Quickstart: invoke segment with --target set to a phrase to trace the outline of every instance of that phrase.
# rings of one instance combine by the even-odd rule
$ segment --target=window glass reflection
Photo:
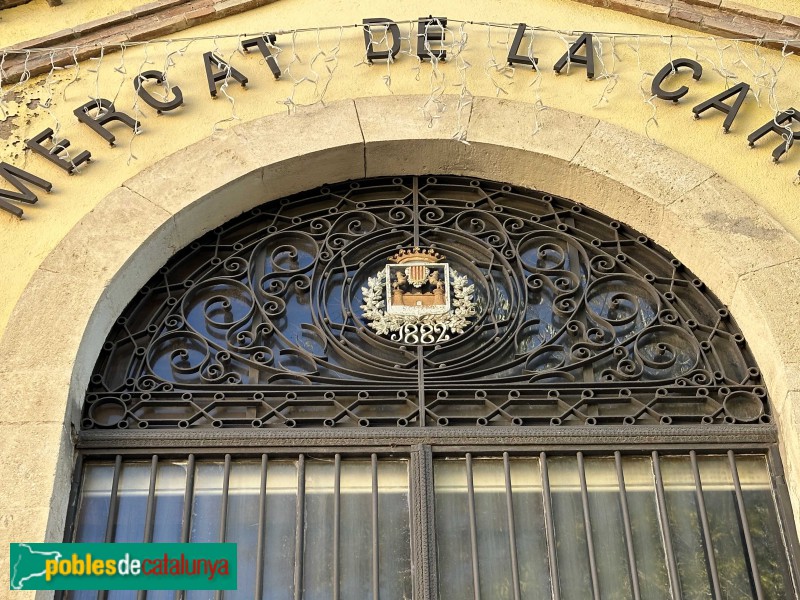
[[[542,479],[542,466],[536,458],[511,459],[509,467],[511,502],[514,519],[513,537],[508,528],[508,492],[503,458],[473,458],[472,471],[475,514],[475,550],[471,540],[469,468],[467,459],[445,458],[434,462],[439,597],[443,600],[473,597],[473,579],[478,579],[481,597],[514,598],[512,551],[516,549],[520,598],[552,598],[551,586],[555,581],[560,597],[580,600],[594,596],[587,521],[590,527],[596,574],[595,582],[601,598],[626,600],[634,595],[623,510],[627,507],[637,583],[641,598],[664,600],[672,597],[667,542],[673,556],[682,598],[713,598],[713,566],[715,562],[721,597],[749,599],[758,597],[750,564],[729,455],[701,455],[697,456],[699,488],[689,454],[658,457],[665,502],[659,503],[654,459],[649,455],[621,456],[623,488],[613,455],[587,455],[583,462],[586,485],[585,508],[581,485],[581,463],[576,455],[546,456],[547,480]],[[779,522],[767,461],[764,455],[734,455],[747,522],[754,549],[759,579],[765,598],[783,599],[792,596],[791,570]],[[548,500],[552,510],[553,544],[548,543],[546,513]],[[711,543],[708,547],[703,530],[701,498],[705,505]],[[550,558],[555,555],[555,573],[551,572]]]

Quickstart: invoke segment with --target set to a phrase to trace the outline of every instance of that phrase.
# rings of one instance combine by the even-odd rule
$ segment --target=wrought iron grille
[[[674,448],[668,451],[539,451],[534,450],[434,452],[428,455],[429,469],[423,480],[413,476],[422,455],[409,449],[361,455],[332,450],[326,455],[244,449],[233,455],[211,450],[83,456],[76,470],[82,489],[74,501],[76,514],[66,542],[237,542],[238,589],[217,595],[212,592],[141,591],[139,599],[247,598],[278,600],[337,598],[476,600],[549,599],[679,600],[709,598],[794,598],[793,568],[776,493],[784,492],[767,457],[760,450],[697,451]],[[134,598],[134,592],[68,592],[66,598],[85,600]],[[432,522],[426,531],[422,525],[426,518],[419,499],[426,496]],[[423,538],[436,553],[412,553]]]
[[[490,181],[448,176],[370,179],[333,185],[265,204],[208,233],[169,261],[132,301],[108,337],[90,383],[83,411],[82,428],[309,427],[471,425],[596,425],[770,423],[770,410],[760,373],[729,311],[676,258],[631,228],[566,199]],[[462,332],[412,343],[373,330],[362,308],[392,254],[415,247],[439,253],[472,293],[474,312]]]

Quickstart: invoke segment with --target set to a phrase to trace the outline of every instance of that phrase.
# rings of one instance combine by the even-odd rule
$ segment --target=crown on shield
[[[391,261],[400,264],[411,262],[418,262],[435,263],[443,260],[447,257],[438,253],[434,249],[422,250],[418,247],[411,249],[402,249],[390,258]]]

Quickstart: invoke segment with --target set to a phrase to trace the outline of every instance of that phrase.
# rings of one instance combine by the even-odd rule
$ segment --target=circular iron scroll
[[[125,310],[107,340],[90,383],[83,414],[83,427],[236,427],[470,425],[724,424],[769,422],[770,412],[760,374],[731,315],[681,263],[646,237],[583,206],[558,197],[494,182],[448,176],[368,179],[329,186],[260,206],[197,240],[162,267]],[[363,288],[399,249],[417,246],[442,253],[451,267],[473,284],[476,314],[464,331],[439,344],[405,345],[375,333],[362,316]]]

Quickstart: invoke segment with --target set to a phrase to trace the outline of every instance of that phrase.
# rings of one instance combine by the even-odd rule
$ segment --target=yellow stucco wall
[[[16,302],[35,269],[71,227],[113,188],[159,159],[209,135],[216,124],[222,129],[240,121],[232,120],[232,103],[221,94],[213,102],[207,91],[201,53],[215,49],[251,79],[246,91],[232,81],[228,90],[241,122],[287,109],[286,99],[292,95],[291,76],[275,82],[258,53],[236,54],[237,38],[213,39],[215,35],[358,23],[365,17],[385,17],[400,21],[430,14],[431,3],[419,1],[378,5],[363,1],[283,0],[256,10],[175,34],[181,38],[208,36],[212,39],[192,42],[152,43],[117,53],[81,64],[78,81],[70,67],[19,85],[4,86],[10,118],[0,124],[0,158],[52,181],[53,193],[40,195],[39,204],[25,207],[24,220],[0,212],[0,273],[0,335]],[[570,74],[553,75],[552,66],[565,50],[565,40],[553,33],[537,33],[534,46],[541,70],[540,87],[534,84],[536,73],[519,67],[511,78],[492,70],[492,56],[502,66],[509,41],[504,30],[478,25],[464,25],[467,42],[461,57],[471,65],[465,70],[467,89],[476,96],[495,96],[533,102],[598,118],[643,134],[705,164],[754,198],[796,236],[800,236],[799,188],[793,183],[800,165],[800,150],[793,148],[779,165],[772,164],[771,152],[780,140],[772,135],[750,151],[745,136],[772,117],[771,103],[782,109],[800,103],[800,60],[744,44],[692,38],[697,33],[619,13],[561,0],[464,3],[447,0],[437,2],[437,15],[450,17],[453,33],[459,33],[457,19],[511,23],[521,21],[550,28],[654,34],[647,38],[617,37],[612,57],[610,38],[600,38],[606,69],[619,76],[612,90],[613,78],[587,81],[584,70],[575,66]],[[460,93],[458,63],[452,60],[439,68],[445,80],[432,82],[431,64],[418,65],[414,57],[402,53],[394,64],[358,65],[365,53],[360,29],[343,27],[338,53],[339,29],[316,33],[297,34],[295,50],[300,59],[290,69],[295,80],[312,75],[308,63],[321,50],[314,65],[327,100],[392,94]],[[691,107],[726,88],[722,73],[734,74],[748,83],[760,82],[760,108],[751,96],[728,136],[721,133],[722,114],[709,112],[700,122],[692,119]],[[135,105],[131,77],[140,70],[163,69],[168,54],[183,49],[183,54],[173,54],[169,84],[181,86],[187,104],[176,111],[160,116],[140,101]],[[98,95],[116,100],[118,110],[140,115],[143,133],[132,140],[130,129],[122,125],[111,126],[119,139],[114,149],[72,115],[72,109]],[[70,149],[92,151],[93,161],[71,177],[39,156],[23,151],[24,139],[56,124],[72,144]],[[675,78],[675,84],[688,83],[691,91],[678,105],[654,99],[656,125],[652,106],[646,103],[653,74],[671,58],[699,56],[705,71],[701,82],[692,82],[688,74]],[[292,35],[279,35],[280,64],[284,69],[292,60]],[[299,86],[293,100],[299,104],[314,100],[315,85],[307,81]],[[761,7],[790,12],[788,2],[750,0]],[[770,95],[771,72],[782,64],[774,95]],[[31,4],[27,9],[49,17],[54,9]],[[520,129],[535,132],[532,119],[519,122]],[[10,44],[4,25],[0,46]],[[401,24],[402,36],[408,36],[408,24]],[[385,76],[391,75],[391,91],[385,86]],[[336,67],[328,86],[327,71]],[[208,169],[225,169],[224,162]],[[598,103],[605,89],[607,101]]]

